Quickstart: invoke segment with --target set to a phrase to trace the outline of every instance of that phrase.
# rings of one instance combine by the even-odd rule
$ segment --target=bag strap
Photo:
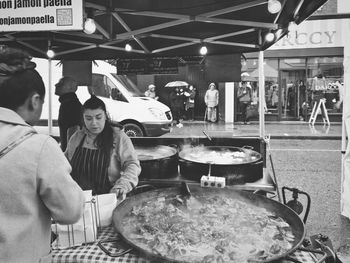
[[[1,158],[5,155],[12,150],[21,143],[36,133],[34,132],[30,131],[32,132],[27,133],[11,143],[3,149],[0,152],[0,158]]]

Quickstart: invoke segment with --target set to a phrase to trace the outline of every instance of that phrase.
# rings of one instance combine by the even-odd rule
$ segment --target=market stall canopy
[[[208,55],[240,53],[252,52],[266,49],[287,33],[289,23],[293,21],[298,24],[304,20],[325,3],[328,0],[280,0],[282,8],[279,12],[272,14],[268,11],[268,2],[277,0],[153,0],[83,0],[85,16],[93,17],[97,26],[96,33],[88,35],[81,31],[4,32],[0,33],[0,43],[27,49],[33,56],[46,58],[46,54],[49,44],[56,54],[55,59],[80,60],[157,57],[173,57],[198,55],[199,49],[203,44],[207,47]],[[269,32],[277,33],[277,37],[271,42],[266,42],[264,36]],[[126,43],[131,46],[132,50],[128,52],[124,51]]]

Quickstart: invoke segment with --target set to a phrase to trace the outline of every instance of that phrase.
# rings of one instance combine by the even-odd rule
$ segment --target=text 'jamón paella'
[[[180,195],[169,197],[160,197],[155,200],[148,200],[132,207],[132,209],[123,219],[124,232],[133,243],[151,254],[156,254],[180,262],[230,262],[239,263],[264,261],[284,253],[292,248],[295,237],[289,224],[280,217],[265,208],[238,199],[220,195],[207,195],[203,194],[192,197],[188,199]]]

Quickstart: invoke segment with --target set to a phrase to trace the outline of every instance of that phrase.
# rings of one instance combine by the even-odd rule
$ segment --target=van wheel
[[[127,136],[132,137],[141,137],[145,136],[145,135],[142,129],[136,124],[132,123],[128,123],[123,125],[124,127],[124,132],[125,132]]]

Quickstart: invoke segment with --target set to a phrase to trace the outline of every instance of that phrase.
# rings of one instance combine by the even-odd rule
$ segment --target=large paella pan
[[[157,189],[132,196],[120,204],[113,213],[113,222],[116,229],[123,239],[145,257],[162,262],[230,262],[240,263],[249,262],[270,262],[283,258],[298,248],[301,244],[305,236],[304,224],[296,213],[286,206],[278,202],[257,194],[229,189],[203,188],[197,185],[191,185],[192,196],[188,199],[178,187]]]

